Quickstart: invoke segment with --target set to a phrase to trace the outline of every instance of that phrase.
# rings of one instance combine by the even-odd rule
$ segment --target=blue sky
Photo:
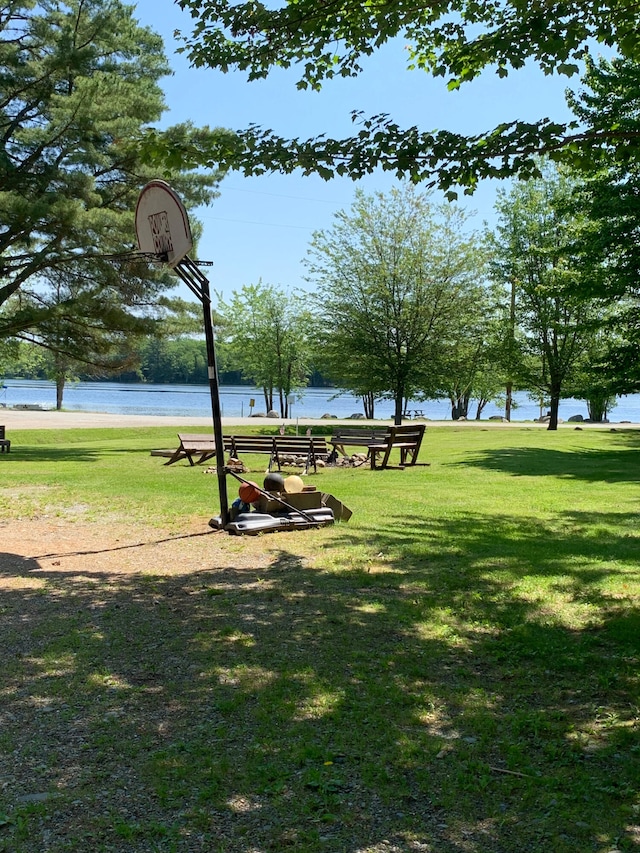
[[[272,129],[280,135],[305,138],[322,133],[341,137],[352,133],[351,110],[359,109],[370,115],[387,112],[399,125],[473,133],[488,129],[505,120],[534,120],[547,116],[560,120],[569,117],[563,94],[568,85],[577,85],[577,78],[551,78],[530,67],[501,80],[491,70],[458,92],[448,92],[444,79],[433,79],[423,72],[406,70],[407,57],[402,41],[390,44],[365,63],[365,72],[355,79],[329,81],[320,93],[297,91],[294,72],[276,71],[268,80],[248,83],[243,73],[190,68],[185,56],[174,53],[180,43],[173,37],[176,29],[189,32],[191,18],[170,0],[138,0],[135,17],[161,35],[174,75],[163,82],[168,108],[163,125],[189,120],[198,125],[239,129],[253,123]],[[215,263],[207,272],[213,290],[226,294],[259,280],[289,290],[305,285],[303,259],[314,230],[330,229],[334,212],[351,207],[356,185],[369,192],[387,190],[396,183],[393,177],[380,171],[356,183],[343,177],[326,182],[318,177],[267,175],[250,179],[230,172],[221,183],[221,195],[212,206],[196,211],[205,228],[198,255]],[[497,182],[485,182],[471,198],[460,195],[460,205],[476,213],[475,221],[479,229],[485,219],[491,223]]]

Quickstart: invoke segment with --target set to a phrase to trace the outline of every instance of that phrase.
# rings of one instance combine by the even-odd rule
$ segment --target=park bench
[[[0,424],[0,452],[4,453],[5,449],[8,454],[10,451],[11,441],[5,437],[5,426]]]
[[[182,459],[187,458],[191,466],[195,464],[200,464],[212,458],[216,453],[214,440],[212,434],[192,434],[178,433],[179,442],[179,446],[170,456],[165,465],[170,465]]]
[[[223,437],[224,452],[231,457],[239,459],[245,454],[265,454],[269,455],[268,470],[276,465],[279,472],[288,457],[304,458],[304,468],[306,472],[313,468],[317,472],[317,459],[326,459],[329,454],[326,439],[321,436],[253,435],[232,435]],[[154,451],[155,455],[169,455],[166,465],[170,465],[182,459],[188,459],[190,465],[200,464],[214,457],[216,453],[213,436],[209,435],[178,433],[179,445],[175,451]]]
[[[317,472],[317,460],[327,458],[328,450],[325,437],[315,436],[297,436],[277,435],[273,436],[257,435],[232,435],[224,439],[225,451],[235,458],[241,458],[242,454],[261,453],[269,454],[268,471],[275,465],[280,472],[286,456],[305,457],[305,471],[312,469]]]
[[[309,471],[312,466],[315,473],[317,469],[317,459],[326,460],[329,454],[326,438],[322,436],[295,436],[279,435],[275,437],[276,461],[279,471],[284,457],[288,456],[305,457],[305,471]]]
[[[369,444],[369,456],[372,469],[382,469],[390,467],[389,462],[391,452],[396,448],[400,453],[400,468],[415,465],[423,438],[425,429],[424,423],[404,426],[394,426],[387,428],[382,439]],[[383,457],[378,465],[378,456]]]
[[[371,444],[379,443],[384,440],[387,434],[387,428],[339,428],[335,429],[329,441],[336,451],[340,452],[344,456],[348,455],[344,448],[348,446],[369,448]]]
[[[240,459],[243,454],[269,454],[268,470],[270,470],[275,457],[275,453],[274,436],[258,435],[233,435],[224,437],[224,449],[226,454],[235,459]]]

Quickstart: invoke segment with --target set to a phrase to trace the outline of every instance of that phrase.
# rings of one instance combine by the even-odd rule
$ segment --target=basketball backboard
[[[136,232],[140,251],[157,255],[172,268],[191,251],[193,243],[187,212],[179,197],[166,182],[158,179],[150,182],[143,188],[139,196],[136,208],[135,221]]]

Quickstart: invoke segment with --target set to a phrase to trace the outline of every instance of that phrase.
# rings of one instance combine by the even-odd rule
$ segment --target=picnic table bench
[[[214,457],[216,452],[214,439],[211,434],[192,434],[178,433],[179,445],[177,449],[171,454],[165,465],[167,466],[187,457],[191,466],[195,464],[200,464]],[[195,461],[193,457],[197,457]]]
[[[385,435],[378,441],[372,442],[369,446],[369,456],[372,469],[382,469],[390,467],[389,462],[391,452],[395,449],[400,450],[400,468],[415,465],[423,438],[425,429],[424,423],[404,426],[391,426],[385,430]],[[382,456],[380,464],[378,464],[378,456]]]
[[[5,449],[8,454],[10,451],[11,441],[5,437],[5,426],[0,424],[0,452],[4,453]]]

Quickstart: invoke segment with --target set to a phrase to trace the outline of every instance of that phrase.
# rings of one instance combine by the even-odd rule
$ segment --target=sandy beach
[[[42,410],[17,410],[9,408],[0,408],[0,422],[8,430],[97,428],[152,427],[197,427],[204,431],[213,430],[211,417],[195,417],[128,415],[94,412]],[[310,426],[314,425],[349,424],[354,426],[369,424],[382,425],[391,424],[392,420],[380,420],[370,421],[353,419],[343,420],[312,419],[304,418],[285,420],[272,418],[222,417],[223,428],[235,426],[273,427],[284,422],[289,425]],[[532,421],[486,420],[451,421],[421,420],[431,426],[450,426],[476,428],[506,428],[523,426],[546,429],[546,424]],[[568,422],[562,422],[558,426],[568,428],[611,428],[640,429],[640,423],[612,422],[599,424]]]
[[[128,415],[95,412],[40,410],[15,410],[7,408],[0,410],[0,422],[8,429],[49,429],[148,427],[148,426],[169,427],[199,426],[204,431],[212,427],[212,417],[192,417]],[[223,419],[223,423],[235,424],[256,421],[274,423],[273,419]]]

